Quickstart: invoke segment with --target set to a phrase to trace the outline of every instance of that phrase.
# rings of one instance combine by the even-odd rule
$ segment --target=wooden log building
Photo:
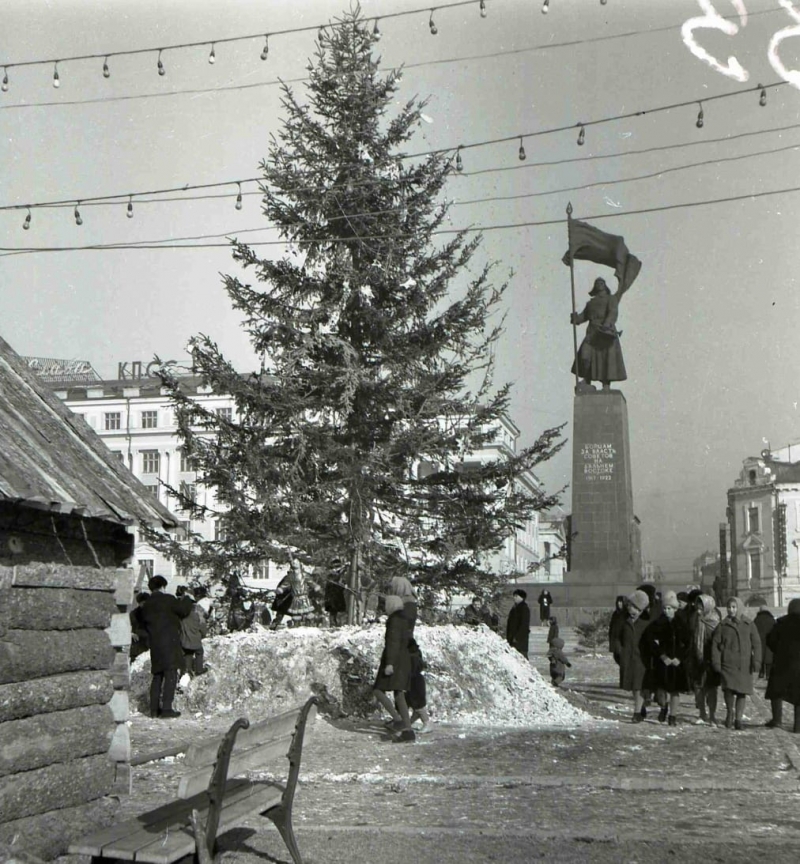
[[[70,841],[112,821],[120,796],[130,793],[130,749],[128,710],[130,625],[128,611],[133,602],[134,572],[128,567],[133,551],[135,525],[144,523],[164,529],[176,527],[177,519],[153,498],[81,418],[68,410],[35,376],[5,341],[0,338],[0,852],[49,860],[65,852]]]

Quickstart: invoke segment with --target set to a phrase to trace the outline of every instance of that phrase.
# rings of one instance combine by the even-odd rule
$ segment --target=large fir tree
[[[337,557],[349,563],[353,588],[370,573],[381,581],[401,569],[414,571],[419,584],[447,592],[479,590],[498,578],[485,567],[486,555],[535,512],[557,504],[555,496],[523,490],[517,479],[560,449],[559,429],[546,430],[532,447],[464,471],[470,452],[492,444],[509,401],[509,387],[492,388],[493,347],[501,335],[501,321],[490,321],[500,308],[505,286],[493,284],[489,266],[472,273],[468,267],[481,239],[441,231],[448,209],[440,196],[453,169],[452,154],[436,154],[413,161],[402,152],[419,123],[425,103],[413,100],[394,110],[401,72],[380,73],[373,51],[378,38],[356,10],[320,32],[303,104],[288,85],[283,88],[284,123],[263,163],[264,215],[280,230],[287,252],[276,260],[260,258],[246,244],[235,243],[234,259],[255,275],[255,285],[225,276],[225,287],[263,364],[261,370],[247,376],[238,373],[210,338],[200,335],[190,342],[195,368],[214,392],[232,394],[237,408],[232,422],[213,414],[181,392],[178,378],[162,373],[172,391],[181,436],[198,469],[198,482],[214,489],[223,532],[219,541],[172,549],[184,565],[207,567],[224,576],[257,559],[285,560],[296,549],[308,562],[324,566]]]

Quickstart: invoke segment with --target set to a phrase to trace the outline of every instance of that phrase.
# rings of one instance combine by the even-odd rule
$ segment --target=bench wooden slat
[[[234,752],[246,750],[276,738],[280,738],[293,733],[301,710],[300,707],[250,725],[249,728],[242,730],[238,733]],[[216,759],[220,740],[218,736],[193,745],[187,750],[184,759],[184,765],[191,767],[201,767],[213,764]],[[314,715],[310,714],[307,722],[311,721]]]
[[[167,836],[151,841],[148,845],[140,847],[136,853],[134,860],[143,864],[171,864],[186,855],[194,855],[196,843],[193,830],[190,824],[170,830]],[[218,833],[220,834],[240,824],[248,815],[261,813],[279,804],[282,796],[282,789],[270,784],[254,784],[251,796],[228,804],[227,796],[221,812]],[[108,857],[115,857],[109,852]]]
[[[234,750],[229,763],[228,776],[234,776],[247,770],[263,768],[272,760],[279,758],[286,758],[292,739],[292,735],[288,734],[284,737],[242,752]],[[207,788],[213,772],[213,765],[182,775],[178,791],[178,798],[188,798]]]
[[[165,830],[166,826],[181,818],[194,807],[204,814],[208,807],[208,796],[200,793],[194,800],[174,800],[150,811],[141,814],[135,818],[113,825],[82,838],[70,844],[68,853],[99,856],[104,854],[104,850],[114,844],[121,844],[128,838],[142,832],[149,832],[152,838],[152,832]],[[244,779],[234,779],[227,784],[226,793],[234,802],[244,795],[251,794],[252,783]],[[122,845],[117,846],[122,850]]]

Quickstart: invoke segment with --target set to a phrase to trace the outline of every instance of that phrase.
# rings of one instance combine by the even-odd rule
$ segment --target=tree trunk
[[[4,594],[2,607],[0,611],[0,634],[9,629],[28,630],[70,630],[84,628],[104,629],[110,625],[112,615],[118,612],[112,593],[85,590],[42,588],[23,588],[15,587]]]
[[[116,765],[103,754],[45,767],[4,778],[0,788],[0,812],[6,820],[20,819],[65,807],[74,807],[111,793],[116,783]]]
[[[27,771],[85,756],[108,753],[116,726],[109,705],[96,705],[35,716],[0,724],[0,777]],[[127,733],[127,726],[121,725]]]
[[[18,851],[24,851],[48,861],[65,854],[70,843],[111,824],[119,808],[119,799],[111,797],[103,797],[93,801],[73,807],[69,807],[36,816],[23,818],[0,823],[0,842]]]
[[[114,694],[112,679],[108,671],[87,671],[70,673],[16,683],[0,685],[0,723],[33,715],[56,711],[63,711],[88,705],[107,704]]]
[[[114,661],[114,650],[107,635],[103,630],[85,629],[73,631],[42,631],[8,630],[0,642],[0,684],[22,681],[86,669],[109,669]]]

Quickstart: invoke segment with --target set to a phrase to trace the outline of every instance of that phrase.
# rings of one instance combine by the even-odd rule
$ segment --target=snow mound
[[[175,700],[179,710],[209,713],[232,711],[275,714],[315,693],[322,697],[321,713],[369,717],[378,713],[371,692],[383,646],[384,625],[330,629],[299,627],[274,632],[263,629],[211,638],[205,644],[208,673],[193,680]],[[574,726],[589,720],[589,715],[567,702],[523,657],[487,627],[429,626],[417,624],[414,634],[426,663],[427,699],[430,712],[438,722],[503,727]],[[143,710],[146,705],[149,679],[149,655],[142,655],[132,666],[132,695]]]

